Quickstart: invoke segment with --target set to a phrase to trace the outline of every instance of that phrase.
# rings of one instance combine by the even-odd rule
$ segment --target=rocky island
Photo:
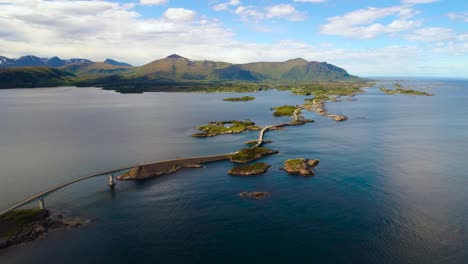
[[[416,90],[399,88],[393,89],[388,89],[384,87],[380,88],[381,89],[379,90],[389,95],[398,94],[412,95],[427,96],[432,96],[433,94],[422,91],[418,91]]]
[[[297,108],[296,106],[290,105],[282,105],[284,106],[274,107],[271,109],[276,111],[272,113],[274,114],[273,115],[278,117],[281,116],[292,116]]]
[[[290,174],[294,175],[307,176],[311,176],[315,175],[315,174],[313,169],[318,165],[320,161],[316,159],[315,159],[296,158],[298,159],[290,159],[285,161],[282,169],[289,173]]]
[[[259,130],[262,128],[255,125],[255,123],[249,120],[245,121],[231,120],[233,121],[220,121],[210,122],[206,125],[198,127],[198,130],[202,132],[191,135],[194,137],[211,137],[224,134],[235,134],[244,132],[250,130]]]
[[[265,198],[270,195],[268,192],[242,192],[238,195],[241,197],[256,199],[257,200]]]
[[[230,158],[231,161],[237,163],[247,163],[256,160],[260,159],[265,156],[270,155],[276,154],[279,152],[277,151],[263,147],[254,147],[252,148],[245,148],[233,154]]]
[[[73,219],[66,219],[60,214],[54,214],[45,209],[24,209],[12,211],[0,217],[0,250],[26,242],[34,240],[46,233],[50,230],[60,228],[67,227],[71,228],[78,227],[89,222],[89,220],[84,220],[75,218]]]
[[[222,100],[225,101],[234,102],[247,101],[251,101],[255,100],[255,97],[249,96],[244,96],[242,97],[238,97],[226,98]]]
[[[237,166],[233,168],[228,171],[228,174],[232,175],[241,176],[249,176],[262,174],[267,172],[271,165],[267,164],[263,162],[259,162],[249,165]]]

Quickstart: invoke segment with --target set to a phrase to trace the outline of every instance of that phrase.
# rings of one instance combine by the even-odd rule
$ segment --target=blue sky
[[[279,61],[300,57],[310,60],[325,61],[346,68],[350,73],[365,76],[436,76],[468,78],[468,1],[454,0],[424,0],[378,1],[326,0],[191,0],[95,0],[91,1],[15,0],[0,0],[0,55],[12,57],[33,54],[38,56],[83,57],[101,61],[109,57],[139,65],[176,53],[192,59],[221,60],[238,63],[254,61]]]

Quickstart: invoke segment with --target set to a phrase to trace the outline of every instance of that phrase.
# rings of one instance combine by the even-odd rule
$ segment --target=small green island
[[[401,84],[397,83],[394,84],[395,89],[390,89],[383,87],[380,88],[380,91],[384,92],[384,93],[389,95],[398,94],[410,95],[427,96],[432,96],[433,94],[422,91],[415,90],[411,89],[405,89]]]
[[[282,105],[284,106],[274,107],[271,109],[276,111],[272,113],[274,114],[273,115],[278,117],[283,116],[292,116],[297,108],[296,106],[290,105]]]
[[[318,165],[320,161],[316,159],[315,159],[296,158],[298,159],[290,159],[285,161],[282,169],[289,173],[289,174],[296,175],[307,176],[311,176],[315,175],[315,174],[313,169]]]
[[[225,101],[234,102],[247,101],[251,101],[255,100],[255,97],[249,96],[244,96],[242,97],[236,97],[226,98],[222,100]]]
[[[247,163],[256,160],[260,159],[265,156],[270,155],[276,154],[279,152],[277,151],[263,147],[255,147],[251,148],[246,148],[242,149],[231,156],[230,159],[232,162],[239,163]]]
[[[237,166],[233,168],[228,171],[228,174],[232,175],[241,176],[248,176],[259,175],[267,172],[271,165],[267,164],[263,162],[257,162],[259,163],[253,163],[255,164]]]
[[[224,134],[235,134],[244,132],[250,130],[259,130],[262,128],[255,125],[255,123],[249,120],[245,121],[232,120],[230,121],[220,121],[210,122],[206,125],[198,127],[199,132],[192,135],[194,137],[211,137]]]

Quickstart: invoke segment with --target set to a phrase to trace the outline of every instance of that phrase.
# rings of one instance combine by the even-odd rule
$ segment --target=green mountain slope
[[[277,81],[292,82],[329,81],[345,80],[346,81],[359,80],[358,77],[350,75],[343,69],[324,62],[310,62],[300,58],[281,62],[261,62],[242,64],[233,64],[225,62],[205,61],[193,61],[175,54],[162,59],[154,61],[140,67],[135,67],[129,77],[145,77],[157,79],[161,78],[180,81],[185,80],[214,80],[218,81],[227,80],[231,81],[235,80],[244,81]]]
[[[132,68],[131,66],[125,66],[113,65],[108,63],[102,62],[80,62],[76,63],[67,65],[58,68],[63,70],[80,76],[99,75],[103,75],[124,74],[130,72]]]
[[[214,69],[213,73],[211,76],[212,79],[217,80],[244,81],[258,81],[262,79],[258,76],[256,77],[251,71],[243,69],[241,66],[235,65],[231,65],[224,68],[218,69]]]
[[[151,62],[140,67],[136,67],[129,76],[134,77],[142,77],[142,76],[150,78],[158,79],[162,78],[176,80],[209,80],[214,70],[226,67],[230,65],[230,63],[209,61],[193,61],[175,54],[162,59]]]
[[[0,69],[0,89],[13,88],[23,88],[46,87],[50,87],[64,85],[74,76],[73,74],[62,70],[61,69],[45,67],[41,66],[42,67],[24,67],[20,68]]]
[[[350,75],[343,69],[327,63],[325,62],[310,62],[300,58],[291,60],[283,62],[261,62],[242,64],[240,65],[242,68],[261,75],[270,80],[279,81],[289,81],[300,82],[317,81],[358,80],[358,77]]]

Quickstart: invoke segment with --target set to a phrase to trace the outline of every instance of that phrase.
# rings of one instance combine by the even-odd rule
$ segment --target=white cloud
[[[240,16],[242,20],[247,21],[257,21],[265,19],[283,19],[291,21],[300,21],[306,19],[305,13],[299,11],[293,6],[289,4],[282,4],[264,7],[265,8],[261,8],[251,5],[245,6],[241,5],[240,1],[235,0],[228,2],[219,4],[214,6],[213,9],[217,11],[229,11]],[[230,7],[235,7],[234,9],[230,9]]]
[[[429,28],[424,28],[418,29],[414,31],[409,36],[408,34],[407,39],[414,41],[433,42],[445,41],[450,40],[456,38],[456,34],[454,30],[453,29],[436,27],[427,27]]]
[[[313,3],[320,3],[328,1],[326,0],[294,0],[294,2],[298,2]]]
[[[266,18],[283,18],[292,21],[300,21],[306,19],[306,15],[304,13],[300,12],[293,7],[292,5],[288,4],[278,4],[280,5],[269,6],[271,7],[266,7]]]
[[[265,16],[264,12],[260,11],[259,11],[252,6],[238,6],[234,11],[235,14],[240,15],[242,20],[247,20],[245,21],[252,20],[256,20],[254,21],[260,20],[265,18]]]
[[[133,5],[104,1],[52,1],[36,0],[34,1],[12,1],[8,4],[2,5],[2,14],[0,18],[0,54],[9,57],[17,57],[28,54],[49,57],[58,55],[63,58],[81,57],[97,61],[111,58],[139,65],[161,58],[173,53],[177,53],[193,59],[205,59],[238,63],[257,61],[280,61],[300,57],[310,60],[325,61],[347,69],[351,74],[366,75],[376,75],[380,74],[397,75],[420,74],[417,70],[419,66],[431,65],[431,61],[435,55],[443,56],[448,61],[453,59],[455,68],[450,68],[451,73],[466,77],[466,57],[468,53],[467,34],[458,35],[453,39],[436,46],[432,43],[409,46],[393,46],[369,49],[355,47],[346,49],[341,48],[337,45],[314,44],[288,40],[270,43],[239,42],[235,39],[235,35],[218,21],[201,16],[193,16],[191,21],[169,19],[165,16],[150,19],[143,17],[133,9]],[[423,74],[435,74],[424,69]],[[399,28],[399,24],[394,24],[392,28]],[[435,59],[432,64],[437,65],[439,61]],[[410,16],[411,12],[407,12],[405,16]],[[3,4],[7,0],[0,0]]]
[[[145,5],[160,5],[165,4],[169,1],[167,0],[140,0],[140,4]]]
[[[164,17],[165,17],[170,20],[179,21],[189,21],[193,20],[196,14],[196,12],[195,11],[182,8],[168,8],[164,13]]]
[[[437,2],[440,0],[402,0],[401,3],[406,4],[423,4]]]
[[[238,0],[231,0],[231,1],[223,3],[218,4],[213,6],[213,8],[215,11],[219,11],[228,10],[230,6],[237,6],[241,4],[242,3]]]
[[[465,22],[468,22],[468,12],[461,12],[459,13],[454,12],[450,13],[447,13],[446,16],[453,20],[461,20]]]
[[[373,38],[382,34],[391,33],[395,33],[405,31],[421,25],[422,21],[412,20],[410,19],[418,13],[410,7],[400,6],[394,6],[396,7],[378,8],[370,7],[366,9],[362,9],[350,12],[342,16],[337,16],[328,18],[329,23],[321,26],[320,33],[330,35],[334,35],[357,38]],[[395,17],[393,21],[387,24],[375,23],[376,21],[388,17]]]

